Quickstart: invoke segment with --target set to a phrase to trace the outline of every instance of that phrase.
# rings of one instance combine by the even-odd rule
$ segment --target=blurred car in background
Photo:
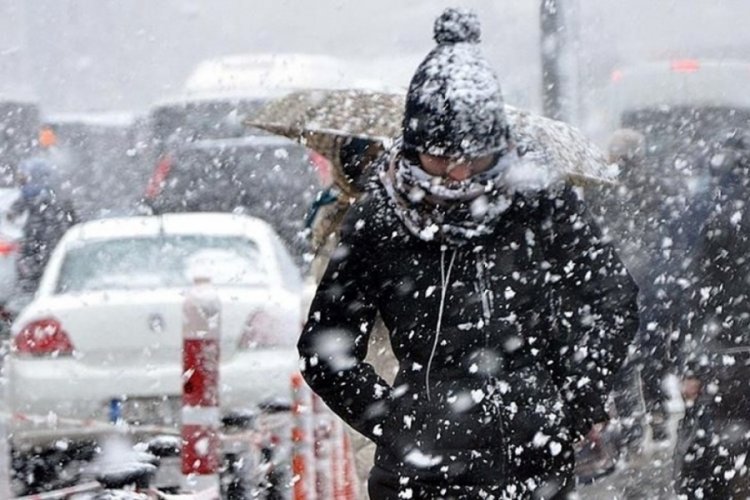
[[[238,211],[262,218],[272,224],[291,249],[297,262],[302,264],[307,244],[301,235],[306,214],[320,188],[330,182],[330,166],[324,157],[293,142],[243,125],[270,100],[303,89],[359,89],[380,90],[397,88],[404,78],[393,78],[399,83],[387,83],[383,74],[375,74],[379,67],[392,69],[397,66],[393,58],[384,59],[378,66],[316,54],[243,54],[206,60],[197,65],[186,80],[181,96],[157,104],[150,110],[148,120],[152,133],[151,148],[154,171],[145,193],[144,202],[155,213],[217,211],[227,212]]]
[[[145,201],[155,214],[189,212],[239,212],[262,218],[271,224],[291,250],[297,263],[301,264],[307,245],[300,233],[304,230],[305,215],[323,181],[328,164],[324,158],[287,139],[258,131],[257,135],[228,139],[202,140],[185,143],[160,160],[146,190]]]
[[[266,100],[257,96],[220,93],[207,93],[199,95],[184,95],[161,101],[153,106],[149,112],[148,125],[150,132],[151,145],[157,157],[170,148],[185,142],[199,140],[236,137],[252,133],[242,125],[243,118],[251,114],[265,104]]]
[[[283,96],[296,90],[322,88],[373,88],[381,85],[376,79],[363,77],[360,67],[349,62],[326,55],[310,54],[272,54],[261,53],[226,56],[202,61],[191,72],[179,94],[154,105],[149,114],[153,146],[158,157],[171,148],[187,141],[238,137],[248,135],[255,135],[257,131],[244,127],[241,123],[271,99]]]
[[[82,221],[106,216],[132,214],[142,194],[142,187],[151,173],[138,144],[138,132],[136,128],[140,125],[135,116],[129,113],[69,113],[45,116],[43,123],[55,133],[57,142],[52,152],[66,195],[72,199],[78,216]]]
[[[106,420],[112,400],[121,403],[121,418],[136,424],[177,425],[181,392],[182,310],[186,290],[196,276],[209,277],[221,299],[221,410],[247,409],[271,398],[286,397],[291,373],[298,368],[295,345],[301,326],[301,277],[286,248],[269,225],[258,219],[241,215],[206,213],[106,219],[79,224],[69,231],[53,253],[33,302],[19,315],[12,328],[12,350],[6,362],[10,411],[33,416],[53,413],[59,418]]]
[[[351,67],[341,60],[328,56],[309,54],[250,54],[224,57],[202,61],[187,78],[182,94],[175,98],[158,103],[149,111],[148,124],[151,131],[150,156],[154,170],[142,201],[156,213],[216,211],[228,212],[239,211],[265,219],[275,228],[293,252],[296,262],[301,265],[306,246],[300,233],[303,229],[305,214],[321,186],[331,182],[328,160],[294,142],[246,126],[242,123],[271,99],[302,88],[337,88],[374,84],[374,80],[353,80]]]
[[[643,132],[649,143],[649,154],[666,155],[675,150],[711,136],[720,130],[732,127],[748,127],[750,115],[750,95],[745,91],[750,70],[750,61],[685,59],[641,63],[616,69],[612,73],[608,93],[608,105],[605,111],[608,131],[625,126]]]

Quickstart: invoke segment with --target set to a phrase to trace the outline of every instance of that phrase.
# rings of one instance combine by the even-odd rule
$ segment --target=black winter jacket
[[[713,210],[703,228],[700,243],[689,271],[691,279],[687,303],[690,307],[683,329],[686,336],[683,348],[685,376],[700,378],[704,389],[700,403],[711,406],[713,417],[750,420],[750,212],[747,208],[748,193],[750,193],[750,157],[738,164],[733,175],[728,174],[714,200]]]
[[[604,245],[577,195],[569,188],[516,197],[491,236],[474,239],[459,247],[423,241],[406,232],[380,187],[365,195],[347,214],[340,243],[318,288],[299,345],[305,379],[330,407],[350,425],[377,443],[376,465],[380,471],[440,484],[502,486],[512,481],[556,475],[569,478],[572,473],[572,440],[588,431],[592,423],[607,420],[603,404],[637,327],[637,287],[609,244]],[[371,328],[378,311],[389,330],[392,346],[401,368],[391,388],[364,360]]]
[[[11,207],[10,212],[14,217],[26,213],[26,217],[17,265],[18,277],[18,286],[22,292],[35,292],[46,265],[54,249],[67,230],[78,222],[71,200],[59,198],[54,191],[46,191],[42,194],[30,199],[18,198]]]

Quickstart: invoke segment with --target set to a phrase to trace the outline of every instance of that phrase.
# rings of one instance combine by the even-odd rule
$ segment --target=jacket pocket
[[[502,427],[495,425],[499,416],[499,412],[489,396],[479,399],[478,393],[467,390],[436,396],[429,402],[421,395],[416,400],[409,394],[393,402],[389,413],[385,420],[381,444],[402,458],[414,450],[426,460],[433,458],[435,462],[442,456],[461,451],[500,451],[506,443],[498,430]]]
[[[538,466],[549,471],[551,466],[560,466],[572,460],[572,446],[569,428],[570,415],[569,410],[556,386],[547,371],[528,367],[518,370],[497,381],[498,388],[497,395],[501,412],[502,432],[507,438],[507,458],[512,469],[514,465],[532,470]]]

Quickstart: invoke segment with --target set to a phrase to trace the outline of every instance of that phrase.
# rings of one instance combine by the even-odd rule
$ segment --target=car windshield
[[[134,290],[181,287],[189,286],[195,277],[208,277],[216,286],[255,286],[267,283],[269,278],[267,268],[262,261],[259,249],[253,241],[240,237],[193,235],[167,235],[160,237],[145,237],[114,239],[86,242],[69,249],[65,256],[56,288],[57,294],[104,290]]]

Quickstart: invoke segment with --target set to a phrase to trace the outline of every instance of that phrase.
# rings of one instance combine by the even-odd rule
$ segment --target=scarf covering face
[[[425,241],[443,241],[455,244],[465,243],[474,238],[492,233],[500,215],[511,206],[513,195],[504,187],[503,176],[512,163],[517,160],[517,153],[512,150],[501,156],[497,163],[487,171],[475,175],[464,181],[447,181],[443,178],[432,176],[423,170],[418,162],[407,159],[398,149],[390,153],[390,160],[381,164],[379,174],[381,182],[385,188],[390,202],[399,218],[412,234]]]

